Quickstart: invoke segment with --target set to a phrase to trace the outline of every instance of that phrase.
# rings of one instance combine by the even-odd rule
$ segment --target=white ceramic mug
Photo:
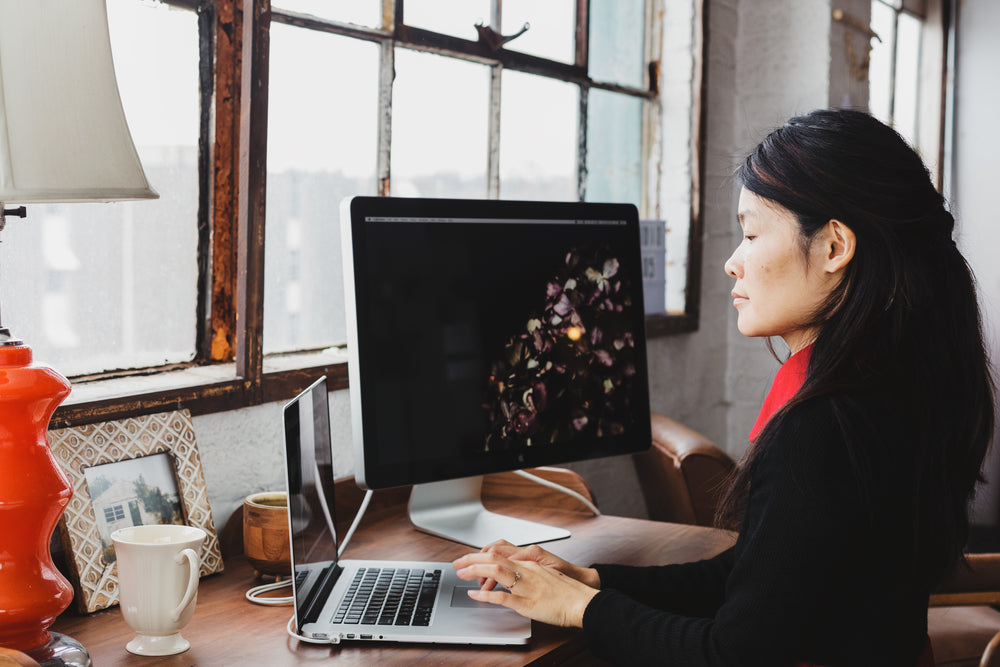
[[[180,635],[180,631],[190,620],[194,612],[200,573],[199,549],[207,534],[199,528],[180,525],[145,525],[119,529],[111,534],[116,554],[119,585],[119,602],[125,622],[138,634],[125,646],[129,652],[141,655],[160,656],[180,653],[190,648],[190,643]]]

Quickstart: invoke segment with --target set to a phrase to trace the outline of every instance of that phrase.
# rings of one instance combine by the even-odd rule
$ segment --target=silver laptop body
[[[508,609],[471,600],[466,593],[477,584],[460,580],[449,562],[338,560],[334,513],[334,489],[327,386],[322,377],[284,406],[285,459],[296,628],[303,637],[337,643],[346,640],[508,645],[526,644],[531,637],[531,621]]]

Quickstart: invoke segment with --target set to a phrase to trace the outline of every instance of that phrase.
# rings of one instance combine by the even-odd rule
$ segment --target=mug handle
[[[177,564],[181,564],[187,558],[190,568],[189,577],[186,589],[180,603],[172,613],[171,618],[173,622],[177,622],[181,615],[196,593],[200,575],[200,566],[198,554],[190,548],[186,548],[179,553],[174,559]]]

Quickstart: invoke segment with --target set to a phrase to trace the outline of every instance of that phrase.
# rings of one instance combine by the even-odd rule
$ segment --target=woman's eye
[[[745,234],[744,236],[744,240],[749,241],[753,241],[756,237],[756,235]]]

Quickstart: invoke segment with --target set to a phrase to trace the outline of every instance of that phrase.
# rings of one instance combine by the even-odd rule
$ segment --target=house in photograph
[[[135,483],[131,480],[118,480],[92,500],[96,520],[103,545],[107,549],[112,543],[110,536],[115,530],[133,526],[162,523],[159,512],[149,511],[138,495]]]

